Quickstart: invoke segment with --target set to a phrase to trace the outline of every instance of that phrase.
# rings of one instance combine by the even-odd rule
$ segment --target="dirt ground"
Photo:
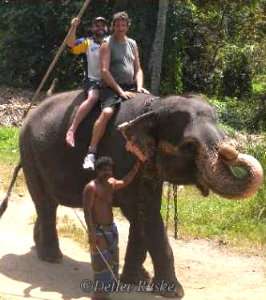
[[[85,279],[92,279],[92,272],[89,252],[81,248],[76,242],[64,237],[60,237],[61,250],[64,254],[63,263],[59,264],[46,263],[38,260],[33,245],[32,237],[34,208],[29,196],[20,197],[14,194],[6,212],[0,221],[0,299],[41,299],[45,300],[56,299],[68,300],[73,299],[90,299],[91,295],[84,292],[80,289],[80,282]],[[170,237],[170,241],[174,253],[176,273],[185,290],[185,300],[262,300],[266,300],[265,258],[258,255],[247,255],[230,252],[226,247],[220,247],[203,240],[195,240],[191,242],[185,242],[181,240],[176,241]],[[128,222],[120,217],[117,223],[120,235],[120,270],[123,265],[128,233]],[[121,294],[114,294],[111,299],[159,299],[150,293],[142,293],[133,292]],[[59,214],[68,215],[79,224],[72,210],[68,208],[59,207]],[[149,257],[144,265],[152,275],[152,265]],[[3,194],[0,193],[1,200]]]

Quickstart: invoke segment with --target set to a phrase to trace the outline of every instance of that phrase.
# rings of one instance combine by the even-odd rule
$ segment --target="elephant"
[[[153,282],[157,283],[162,281],[175,284],[176,289],[170,296],[183,296],[183,289],[177,278],[174,267],[174,259],[160,211],[164,181],[179,185],[195,185],[205,197],[211,190],[225,198],[238,199],[247,197],[255,193],[261,184],[263,175],[261,166],[255,158],[238,152],[224,142],[224,135],[217,125],[214,109],[198,95],[156,97],[152,95],[137,93],[134,99],[123,101],[108,124],[106,132],[99,145],[98,156],[110,156],[114,162],[114,173],[116,178],[121,178],[128,172],[138,159],[143,161],[142,167],[132,182],[125,189],[114,192],[114,205],[119,207],[130,223],[129,236],[121,281],[134,284],[148,276],[143,266],[148,251],[151,256],[154,268]],[[100,105],[97,105],[80,125],[77,131],[75,148],[69,148],[65,143],[65,135],[78,107],[84,99],[84,93],[80,90],[57,94],[49,97],[29,113],[22,126],[20,136],[20,148],[21,162],[27,186],[35,206],[37,214],[33,235],[38,257],[42,260],[52,262],[60,262],[62,258],[56,227],[56,210],[59,204],[75,208],[82,207],[82,191],[87,182],[94,179],[95,173],[82,168],[83,157],[85,157],[91,136],[92,127],[100,112]],[[231,166],[240,166],[247,170],[243,176],[234,176]]]

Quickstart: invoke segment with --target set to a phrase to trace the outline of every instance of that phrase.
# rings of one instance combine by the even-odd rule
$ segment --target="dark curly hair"
[[[100,171],[103,167],[107,166],[111,166],[113,168],[114,163],[113,162],[112,158],[105,156],[104,156],[100,157],[100,158],[96,160],[95,165],[95,169],[96,173]]]

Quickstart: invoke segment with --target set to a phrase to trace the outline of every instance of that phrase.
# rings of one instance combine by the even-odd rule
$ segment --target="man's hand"
[[[138,87],[137,92],[141,93],[150,94],[150,92],[144,88],[142,87],[143,88],[139,88]]]
[[[80,23],[80,19],[76,17],[72,19],[71,24],[72,26],[76,28]]]
[[[131,182],[138,171],[141,165],[141,161],[139,160],[137,160],[137,161],[130,171],[128,173],[122,180],[118,180],[114,178],[111,180],[113,181],[112,183],[115,190],[117,190],[123,188],[129,184]]]
[[[124,99],[130,99],[135,97],[135,93],[128,91],[122,91],[120,94],[120,96]]]

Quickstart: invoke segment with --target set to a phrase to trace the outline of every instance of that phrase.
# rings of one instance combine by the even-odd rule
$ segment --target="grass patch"
[[[84,249],[88,249],[88,239],[87,234],[85,230],[81,225],[77,225],[73,219],[66,215],[65,215],[61,217],[58,217],[57,221],[58,227],[58,231],[61,236],[68,237],[79,243]]]
[[[19,128],[13,127],[8,127],[0,126],[0,155],[1,159],[0,178],[0,189],[6,191],[8,187],[13,174],[13,170],[19,161],[19,148],[18,144],[19,136]],[[18,194],[25,194],[27,190],[25,183],[24,177],[22,172],[20,172],[15,185],[14,191]]]
[[[253,80],[252,85],[252,94],[255,95],[262,94],[260,93],[265,93],[266,89],[266,75],[260,75],[256,76]]]
[[[8,127],[0,126],[0,147],[1,159],[1,163],[5,162],[9,163],[10,162],[18,161],[19,159],[19,148],[18,144],[19,136],[19,128],[13,127]]]
[[[57,228],[60,235],[61,236],[70,238],[75,241],[79,243],[81,247],[87,250],[89,246],[87,233],[80,222],[76,216],[74,219],[70,217],[66,214],[62,215],[64,216],[58,216],[57,219]],[[115,217],[115,219],[119,219],[123,218],[121,212],[120,208],[114,207],[113,209],[113,213]],[[86,224],[85,221],[82,216],[81,219],[84,223],[83,224],[86,228]],[[83,209],[75,209],[77,213],[81,210],[83,213]],[[33,218],[33,222],[35,223],[36,217],[35,215]]]
[[[201,196],[198,190],[194,187],[186,187],[178,192],[178,198],[177,202],[178,212],[178,226],[180,237],[203,238],[207,238],[224,241],[234,246],[241,245],[257,245],[266,251],[266,179],[264,176],[264,183],[256,195],[248,199],[235,201],[226,199],[213,194],[206,198]],[[264,174],[266,174],[266,137],[262,144],[254,145],[250,146],[245,152],[249,153],[258,159],[264,168]],[[170,227],[173,227],[174,221],[174,205],[171,198],[170,218],[169,219]],[[161,211],[164,219],[166,218],[167,204],[167,200],[164,196],[162,203],[162,207]]]
[[[178,216],[179,232],[181,236],[205,238],[221,240],[234,244],[250,241],[248,242],[266,245],[266,224],[265,220],[259,220],[258,215],[254,214],[257,205],[257,201],[254,197],[246,200],[238,201],[227,200],[216,195],[212,194],[207,198],[202,197],[196,189],[192,187],[186,187],[178,192]],[[162,208],[162,214],[165,219],[166,214],[166,200],[164,197]],[[174,214],[171,208],[170,215],[171,228],[173,226]]]
[[[66,214],[63,215],[57,216],[57,222],[56,220],[57,226],[57,230],[60,236],[70,238],[75,241],[79,243],[82,248],[87,249],[88,249],[89,244],[88,243],[88,239],[87,234],[85,230],[76,217],[75,220]],[[36,214],[33,214],[30,219],[33,224],[36,222],[37,216]],[[74,209],[77,211],[78,213],[78,209]],[[86,227],[85,222],[84,220],[84,224]]]

